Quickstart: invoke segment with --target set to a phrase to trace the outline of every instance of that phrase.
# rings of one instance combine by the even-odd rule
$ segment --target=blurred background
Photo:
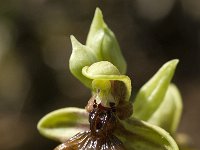
[[[76,79],[72,75],[69,70],[68,62],[71,52],[71,46],[69,37],[72,33],[80,42],[84,43],[94,14],[95,9],[97,6],[101,8],[106,22],[116,35],[128,65],[128,71],[127,73],[132,80],[133,92],[133,98],[139,88],[167,61],[174,58],[180,59],[173,81],[177,84],[181,91],[184,103],[184,109],[179,131],[188,135],[192,138],[192,142],[199,150],[200,146],[200,134],[199,130],[200,124],[200,24],[200,1],[196,0],[107,0],[98,1],[92,0],[5,0],[0,1],[0,136],[0,149],[5,150],[47,150],[52,149],[58,144],[39,135],[36,126],[39,119],[47,113],[56,109],[69,106],[84,107],[90,96],[90,92]]]

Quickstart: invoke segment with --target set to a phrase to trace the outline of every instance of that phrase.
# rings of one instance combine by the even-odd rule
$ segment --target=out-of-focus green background
[[[184,102],[184,109],[179,132],[188,134],[197,148],[200,148],[200,134],[199,130],[200,124],[200,31],[200,1],[196,0],[100,0],[98,1],[92,0],[5,0],[0,1],[0,150],[46,150],[53,149],[58,143],[51,141],[40,136],[36,128],[38,120],[47,113],[58,108],[73,106],[84,107],[90,96],[90,92],[77,80],[72,76],[69,70],[68,62],[71,52],[71,46],[69,37],[72,33],[79,40],[84,44],[95,9],[98,5],[102,10],[106,22],[116,35],[128,65],[128,74],[132,80],[133,92],[133,98],[137,91],[155,72],[159,67],[167,61],[174,58],[181,59],[173,81],[180,87]]]

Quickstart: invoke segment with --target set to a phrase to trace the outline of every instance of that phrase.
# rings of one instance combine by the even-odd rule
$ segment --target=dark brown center
[[[90,112],[89,118],[90,126],[91,133],[96,136],[97,135],[103,137],[105,137],[113,132],[116,126],[116,121],[117,121],[115,113],[115,109],[114,104],[113,105],[112,103],[110,108],[102,106],[103,105],[99,104],[97,106],[96,102],[94,105],[94,109]]]

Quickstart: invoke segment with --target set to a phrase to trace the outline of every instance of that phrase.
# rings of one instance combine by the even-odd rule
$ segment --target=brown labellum
[[[110,108],[104,107],[100,104],[97,105],[94,100],[93,107],[93,109],[89,114],[90,131],[81,132],[77,134],[73,137],[68,140],[64,143],[55,148],[54,150],[125,150],[125,149],[122,143],[113,133],[116,127],[117,122],[116,113],[116,108],[115,108],[113,103],[109,104],[112,106]]]

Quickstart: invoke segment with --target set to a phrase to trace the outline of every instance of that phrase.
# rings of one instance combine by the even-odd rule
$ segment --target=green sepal
[[[124,121],[121,121],[119,126],[116,130],[114,134],[122,141],[127,150],[177,150],[179,149],[176,143],[172,137],[171,138],[170,134],[163,129],[159,127],[148,123],[143,121],[140,121],[132,118]]]
[[[120,73],[125,74],[126,72],[126,62],[122,54],[118,43],[116,38],[114,34],[108,27],[105,22],[104,22],[102,13],[100,9],[98,8],[97,8],[89,31],[86,43],[86,46],[90,47],[93,53],[95,54],[99,61],[108,61],[115,65],[118,69],[119,69]]]
[[[72,53],[70,57],[69,63],[69,67],[72,74],[77,78],[86,86],[90,88],[91,88],[91,80],[82,75],[82,68],[86,66],[90,65],[95,62],[97,61],[97,59],[93,53],[91,52],[90,48],[83,45],[74,38],[76,37],[72,36],[71,37],[72,49]]]
[[[85,109],[76,108],[72,107],[67,107],[69,108],[64,108],[51,112],[43,117],[38,123],[37,128],[42,135],[48,138],[58,141],[63,142],[70,138],[79,132],[87,130],[89,130],[88,114]]]
[[[175,71],[178,61],[179,60],[175,59],[164,64],[152,78],[140,89],[137,95],[133,106],[134,110],[134,112],[132,116],[133,117],[143,120],[147,121],[159,107],[163,100],[167,90]]]
[[[178,89],[174,84],[170,84],[168,88],[167,92],[163,101],[159,108],[158,108],[148,121],[148,122],[161,127],[172,134],[174,134],[177,128],[180,121],[181,116],[182,112],[182,106],[183,108],[182,99],[180,93]]]
[[[103,61],[95,63],[90,66],[85,66],[82,71],[83,75],[92,80],[93,80],[93,85],[92,83],[93,89],[99,88],[102,89],[106,89],[108,85],[109,84],[104,84],[104,82],[97,82],[99,83],[97,85],[95,81],[101,80],[102,81],[115,81],[113,80],[121,81],[123,82],[126,88],[126,93],[125,100],[128,102],[131,94],[131,81],[129,77],[124,75],[120,75],[120,73],[116,67],[111,63],[107,61]],[[94,87],[97,86],[98,85],[98,87]]]

